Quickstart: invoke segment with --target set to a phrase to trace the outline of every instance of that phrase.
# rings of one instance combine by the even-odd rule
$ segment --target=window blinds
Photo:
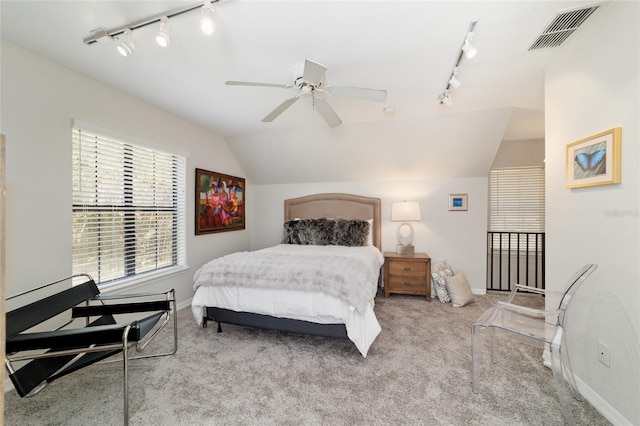
[[[73,205],[73,273],[89,273],[99,285],[109,284],[157,271],[186,265],[185,228],[185,179],[186,157],[135,144],[76,127],[72,129]]]
[[[490,217],[489,230],[496,232],[545,232],[545,183],[543,167],[525,167],[523,168],[514,168],[496,169],[490,171]]]

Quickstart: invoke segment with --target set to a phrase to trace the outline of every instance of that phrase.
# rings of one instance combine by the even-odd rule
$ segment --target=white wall
[[[545,144],[543,139],[528,139],[524,140],[503,140],[499,148],[493,163],[492,169],[512,167],[544,166],[544,158]]]
[[[561,291],[572,272],[585,263],[598,263],[599,268],[573,300],[570,312],[569,346],[572,365],[582,385],[582,393],[615,424],[640,424],[640,239],[640,158],[640,133],[639,30],[640,2],[615,2],[604,5],[562,55],[549,66],[546,75],[546,123],[547,287]],[[565,155],[566,144],[618,126],[622,127],[622,184],[568,190],[565,186]],[[610,368],[597,361],[597,342],[603,342],[610,347]]]
[[[194,232],[194,183],[196,167],[238,176],[245,176],[222,138],[213,133],[159,109],[3,41],[1,69],[1,112],[0,131],[6,135],[6,182],[7,188],[6,229],[6,274],[7,294],[12,294],[71,274],[71,120],[75,118],[97,126],[173,149],[189,153],[187,164],[187,221],[188,271],[144,286],[141,291],[175,288],[179,302],[188,301],[192,296],[192,277],[196,269],[209,259],[226,253],[249,249],[249,230],[195,237]]]
[[[382,203],[382,241],[383,251],[396,251],[396,232],[398,224],[390,221],[391,202],[407,200],[420,202],[422,222],[413,224],[415,232],[414,244],[416,252],[427,252],[434,261],[446,259],[456,271],[463,271],[474,293],[483,294],[487,291],[485,278],[487,215],[487,196],[488,186],[487,177],[477,178],[436,179],[409,181],[380,181],[271,185],[257,185],[252,188],[250,214],[254,219],[251,231],[251,249],[258,249],[279,243],[282,239],[284,211],[282,200],[317,193],[349,193],[380,198]],[[468,211],[448,211],[448,197],[449,193],[468,193]]]

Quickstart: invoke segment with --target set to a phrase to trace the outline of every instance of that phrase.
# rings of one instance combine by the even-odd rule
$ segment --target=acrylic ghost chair
[[[557,309],[549,310],[540,310],[518,305],[513,302],[518,292],[529,292],[541,294],[547,294],[554,293],[547,290],[516,284],[506,301],[499,301],[490,308],[476,321],[471,325],[472,341],[472,388],[474,393],[478,393],[479,387],[479,379],[481,338],[485,335],[489,335],[491,342],[490,350],[492,363],[496,363],[495,352],[495,337],[502,337],[510,338],[520,342],[548,349],[551,355],[551,367],[558,395],[565,418],[568,424],[576,424],[570,409],[569,398],[565,385],[565,377],[574,392],[576,389],[575,380],[571,369],[566,346],[565,334],[567,322],[566,311],[572,297],[589,275],[598,267],[594,264],[587,264],[578,270],[569,281],[564,294],[559,293],[562,297]]]

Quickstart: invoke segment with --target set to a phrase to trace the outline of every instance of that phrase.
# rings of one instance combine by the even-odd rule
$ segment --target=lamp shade
[[[407,222],[408,221],[420,221],[421,219],[420,207],[418,202],[409,202],[406,201],[402,202],[396,202],[392,203],[391,214],[391,221]]]

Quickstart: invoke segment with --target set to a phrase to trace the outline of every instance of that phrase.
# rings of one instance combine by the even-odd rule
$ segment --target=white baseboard
[[[594,391],[577,376],[575,378],[577,387],[580,394],[604,416],[608,420],[614,425],[625,426],[632,426],[632,423],[630,422],[616,410],[598,394]]]
[[[608,420],[614,425],[618,426],[632,426],[632,423],[630,422],[616,410],[598,394],[577,376],[574,375],[577,389],[581,396],[585,399],[595,408]],[[551,361],[550,352],[546,349],[545,349],[542,356],[544,365],[549,368],[551,368]]]
[[[177,310],[180,310],[191,305],[192,299],[193,298],[190,298],[186,300],[181,302],[176,305]]]

